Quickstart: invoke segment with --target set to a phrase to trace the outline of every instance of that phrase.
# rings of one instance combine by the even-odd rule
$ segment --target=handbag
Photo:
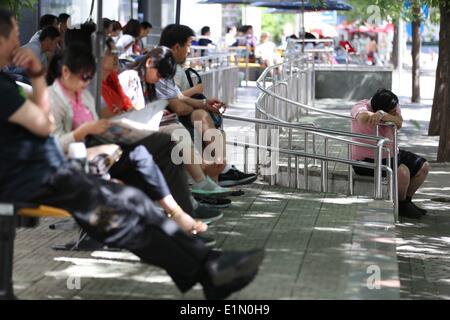
[[[87,158],[89,170],[89,173],[95,175],[102,176],[106,175],[113,165],[120,160],[123,152],[119,146],[115,144],[109,144],[105,145],[101,145],[96,147],[88,148],[87,151]]]
[[[197,84],[201,84],[202,80],[200,75],[196,70],[192,68],[189,68],[185,70],[185,71],[187,79],[192,89],[193,86],[194,88],[194,84],[191,73],[192,74],[194,74],[197,78]],[[222,116],[209,111],[209,113],[213,121],[215,126],[217,129],[221,128],[223,123],[223,119]],[[190,98],[201,100],[207,99],[207,97],[202,94],[195,94]]]

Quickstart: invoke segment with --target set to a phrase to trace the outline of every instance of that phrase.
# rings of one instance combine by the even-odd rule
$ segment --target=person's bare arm
[[[185,116],[191,114],[194,110],[194,108],[188,104],[184,102],[179,99],[171,99],[170,101],[169,99],[169,104],[168,106],[171,111],[179,116]]]
[[[392,122],[396,125],[397,129],[401,129],[403,124],[403,119],[401,115],[397,113],[395,113],[395,115],[388,113],[381,119],[385,122]]]
[[[9,122],[22,126],[28,130],[36,135],[43,137],[47,137],[53,132],[54,128],[54,124],[53,117],[47,113],[43,110],[31,100],[26,100],[26,102],[9,118]]]
[[[193,87],[182,92],[184,96],[191,97],[195,94],[202,94],[204,89],[203,84],[198,84]]]
[[[30,49],[26,48],[18,48],[13,54],[13,63],[17,66],[26,69],[29,74],[32,81],[33,92],[31,97],[31,101],[44,111],[45,113],[50,114],[50,106],[48,93],[47,86],[43,71],[43,67],[40,61]]]
[[[392,115],[388,113],[378,112],[374,113],[369,111],[363,111],[365,112],[360,112],[356,117],[356,119],[359,123],[364,124],[375,125],[373,126],[380,124],[382,121],[387,122],[392,122],[396,125],[398,129],[401,129],[403,120],[401,116],[397,114],[396,115]]]
[[[50,110],[49,95],[48,97],[47,85],[44,76],[42,64],[30,49],[20,48],[13,52],[13,63],[19,67],[25,68],[30,75],[32,81],[33,93],[30,99],[26,100],[24,104],[9,118],[10,122],[23,126],[31,132],[39,136],[46,137],[50,135],[54,129],[54,119]]]

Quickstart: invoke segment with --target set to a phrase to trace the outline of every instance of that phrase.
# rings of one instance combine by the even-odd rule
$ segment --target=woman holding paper
[[[117,75],[118,65],[117,51],[111,38],[106,41],[106,49],[103,57],[102,74],[102,94],[103,102],[101,114],[101,118],[110,118],[118,114],[144,108],[144,105],[137,106],[133,104],[131,100],[124,91]],[[186,130],[184,126],[178,123],[173,123],[169,125],[161,125],[160,132],[170,134],[176,130],[186,131],[188,139],[181,141],[187,145],[178,147],[191,149],[192,159],[186,159],[187,155],[182,158],[187,171],[192,177],[194,181],[192,191],[193,194],[204,196],[224,196],[229,195],[232,191],[228,188],[221,187],[205,174],[204,170],[210,172],[212,176],[219,173],[223,170],[223,165],[218,165],[214,164],[206,165],[202,168],[201,164],[203,160],[195,149],[189,134]],[[135,69],[127,71],[132,76],[141,77],[144,82],[150,84],[158,82],[162,78],[168,78],[172,77],[176,71],[176,63],[173,57],[170,49],[163,47],[156,47],[147,54],[133,66]],[[152,95],[151,91],[143,94],[141,85],[139,87],[142,97]],[[141,142],[146,146],[147,144],[145,140]],[[144,100],[140,104],[145,104]],[[150,88],[151,86],[144,86]]]
[[[89,136],[105,132],[109,127],[109,120],[99,120],[95,111],[95,104],[93,98],[87,89],[89,82],[94,76],[96,69],[95,59],[88,48],[79,44],[69,46],[61,58],[55,58],[50,66],[48,79],[54,81],[49,90],[51,108],[55,119],[55,134],[62,148],[67,151],[70,142],[84,142]],[[113,178],[121,180],[127,184],[143,190],[152,200],[158,201],[169,217],[173,218],[183,230],[196,234],[206,231],[207,227],[204,223],[195,221],[186,212],[193,215],[193,209],[190,199],[190,194],[183,169],[173,164],[164,152],[163,148],[154,152],[140,145],[122,146],[124,153],[118,162],[111,168],[110,173]],[[164,177],[156,163],[163,164],[166,172],[177,175],[176,187],[169,188]],[[160,134],[154,137],[165,145],[171,144],[170,136]]]

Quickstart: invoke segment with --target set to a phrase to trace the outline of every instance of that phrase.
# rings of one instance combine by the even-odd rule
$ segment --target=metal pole
[[[354,194],[354,182],[353,169],[351,165],[350,164],[348,169],[349,181],[349,195],[353,196]],[[350,145],[348,145],[348,159],[351,160],[352,158],[352,146]]]
[[[292,187],[291,180],[291,165],[292,165],[291,161],[291,157],[292,156],[288,155],[288,167],[287,169],[289,182],[289,186],[290,188]],[[291,150],[292,150],[292,129],[289,129],[289,136],[288,149]]]
[[[394,142],[393,140],[394,151],[393,172],[393,178],[392,176],[393,183],[393,187],[392,185],[394,197],[394,211],[395,221],[398,222],[399,220],[399,212],[398,201],[399,203],[398,194],[398,175],[397,177],[398,169],[398,155],[397,134],[397,130],[394,126],[393,131],[394,129],[394,138],[393,136]]]
[[[327,193],[328,191],[328,161],[322,161],[322,169],[321,167],[322,174],[321,172],[322,182],[321,191]],[[324,145],[324,155],[327,156],[328,154],[328,138],[325,138]]]
[[[97,30],[95,40],[96,40],[95,51],[96,56],[97,60],[97,66],[99,66],[98,71],[96,75],[96,111],[99,116],[101,112],[102,80],[102,73],[101,69],[103,57],[104,39],[104,35],[103,24],[102,20],[103,10],[103,0],[97,0]]]
[[[248,173],[249,169],[248,171],[248,151],[249,147],[246,145],[244,149],[244,172],[247,173]]]
[[[305,14],[304,16],[305,10],[305,4],[304,0],[302,0],[301,5],[301,24],[300,29],[302,40],[301,52],[304,53],[305,49],[305,29],[304,22]]]
[[[177,0],[176,5],[176,18],[175,22],[176,24],[180,24],[181,14],[181,0]]]
[[[382,186],[381,182],[382,176],[382,172],[381,168],[382,164],[382,150],[383,144],[378,143],[376,151],[375,160],[375,166],[376,164],[375,171],[375,175],[374,179],[375,185],[375,199],[382,199]]]

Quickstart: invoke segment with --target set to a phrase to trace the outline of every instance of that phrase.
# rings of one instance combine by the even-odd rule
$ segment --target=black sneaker
[[[245,287],[254,279],[263,260],[264,256],[264,250],[251,250],[253,251],[241,252],[224,252],[220,254],[216,252],[213,252],[211,257],[206,264],[206,275],[202,282],[204,293],[207,300],[221,300],[226,298],[233,293],[240,290]]]
[[[228,172],[219,175],[219,185],[223,187],[231,187],[241,185],[245,185],[250,184],[256,181],[258,175],[254,174],[247,174],[240,171],[236,168],[233,165],[232,167]]]
[[[412,203],[412,202],[407,201],[403,201],[399,203],[399,216],[402,217],[413,219],[419,219],[422,217],[422,213],[418,210],[416,208]]]
[[[203,205],[215,208],[220,208],[222,209],[230,207],[232,202],[230,199],[222,198],[215,198],[217,199],[202,197],[195,197],[198,202]]]
[[[220,220],[223,216],[223,215],[220,211],[216,209],[199,203],[198,206],[194,211],[192,216],[196,219],[200,219],[202,221],[207,224],[209,224],[215,221]]]

